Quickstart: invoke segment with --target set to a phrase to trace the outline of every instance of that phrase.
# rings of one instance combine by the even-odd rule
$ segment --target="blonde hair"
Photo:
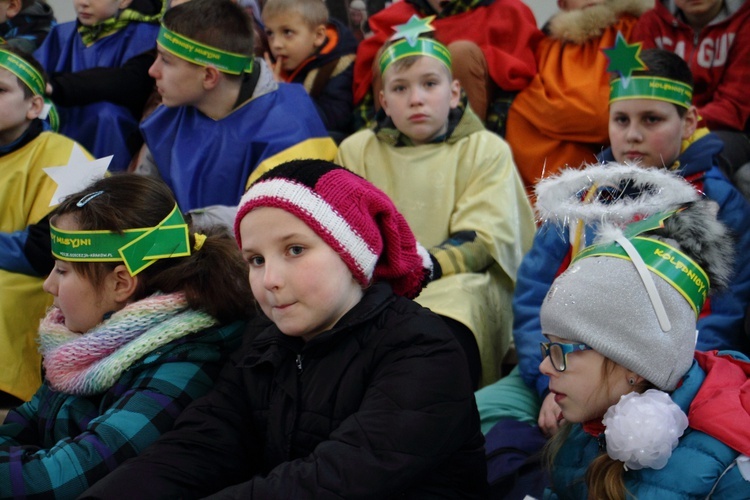
[[[629,493],[625,485],[623,462],[611,458],[605,450],[588,465],[584,478],[580,478],[576,481],[585,481],[588,491],[588,499],[626,500]],[[549,472],[553,471],[556,457],[564,445],[575,424],[566,423],[545,446],[543,450],[543,462]],[[605,357],[602,367],[602,378],[600,388],[608,388],[610,376],[618,365],[613,361]],[[640,393],[654,387],[653,384],[645,380],[634,385],[634,391]],[[554,474],[550,474],[553,488],[562,490],[572,485],[554,485]]]
[[[308,25],[309,27],[314,28],[321,25],[327,25],[329,18],[329,12],[323,0],[267,0],[263,6],[262,17],[272,17],[286,14],[290,12],[295,12],[299,14]]]

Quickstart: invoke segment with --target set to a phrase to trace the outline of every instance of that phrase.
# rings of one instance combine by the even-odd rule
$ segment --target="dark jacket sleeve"
[[[334,75],[332,75],[318,96],[314,97],[314,102],[327,130],[348,133],[350,130],[352,121],[353,105],[352,79],[353,77],[353,59],[344,70]],[[343,62],[349,59],[342,59]]]
[[[106,67],[94,68],[77,72],[53,74],[50,78],[52,89],[51,99],[58,106],[80,106],[102,101],[108,101],[126,107],[137,119],[141,118],[144,106],[154,87],[154,81],[147,72],[157,56],[155,50],[149,50],[126,61],[122,66],[111,68]]]
[[[54,265],[54,260],[51,254],[49,227],[49,216],[45,216],[42,220],[35,224],[28,226],[24,230],[8,233],[0,233],[0,269],[32,276],[44,276],[50,273]]]

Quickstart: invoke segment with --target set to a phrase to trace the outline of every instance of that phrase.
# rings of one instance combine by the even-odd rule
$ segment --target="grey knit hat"
[[[652,223],[660,214],[624,228],[611,227],[601,231],[595,244],[581,252],[568,269],[555,280],[540,309],[542,332],[571,341],[585,343],[604,356],[643,377],[662,390],[672,391],[692,364],[697,337],[696,321],[709,287],[724,287],[730,278],[733,247],[732,239],[725,227],[716,220],[717,206],[711,201],[697,201],[672,214],[660,225]]]

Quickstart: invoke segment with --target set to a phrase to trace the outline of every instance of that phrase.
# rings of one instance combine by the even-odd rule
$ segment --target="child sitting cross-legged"
[[[159,180],[125,174],[107,177],[66,198],[52,213],[50,229],[55,266],[43,286],[54,298],[54,303],[39,327],[39,346],[44,359],[44,383],[29,401],[10,411],[0,429],[0,498],[74,498],[129,458],[136,456],[173,425],[175,419],[186,406],[211,388],[224,359],[240,342],[245,320],[252,315],[249,287],[243,277],[247,268],[228,234],[195,234],[182,216],[170,191]]]
[[[389,198],[369,182],[339,166],[319,160],[300,160],[277,166],[254,183],[240,202],[234,231],[250,270],[249,279],[253,294],[267,320],[248,338],[225,367],[213,391],[182,413],[174,428],[139,457],[124,465],[84,494],[84,498],[194,498],[217,492],[223,498],[486,498],[486,471],[482,438],[463,352],[439,317],[409,299],[418,294],[429,275],[430,260]]]
[[[578,255],[568,269],[555,280],[541,307],[541,326],[547,340],[541,344],[542,361],[538,369],[549,378],[549,391],[559,406],[565,423],[547,449],[552,485],[545,498],[556,499],[607,498],[675,499],[700,498],[744,499],[750,497],[750,483],[742,476],[750,447],[747,430],[750,418],[746,401],[750,393],[750,359],[735,351],[696,351],[696,321],[709,291],[726,285],[733,251],[729,230],[716,220],[715,202],[701,200],[682,206],[673,212],[658,214],[621,229],[603,229],[598,240]]]
[[[420,242],[428,248],[435,265],[435,279],[416,300],[446,320],[466,351],[475,386],[490,384],[499,378],[501,362],[509,347],[512,321],[510,306],[517,269],[532,240],[535,229],[531,209],[507,144],[498,136],[486,130],[462,95],[459,83],[451,74],[451,58],[445,46],[430,37],[402,38],[398,35],[379,60],[384,84],[379,97],[383,109],[376,129],[360,131],[342,143],[335,161],[366,178],[385,191],[404,214]]]

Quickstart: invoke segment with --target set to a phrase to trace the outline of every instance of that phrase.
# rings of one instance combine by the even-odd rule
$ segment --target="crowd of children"
[[[0,207],[0,362],[0,497],[76,498],[356,498],[518,498],[750,497],[746,398],[750,396],[750,108],[743,96],[750,41],[741,28],[750,15],[746,0],[558,0],[559,11],[541,29],[522,0],[400,0],[386,7],[376,0],[74,0],[76,20],[58,24],[45,0],[0,0]]]

